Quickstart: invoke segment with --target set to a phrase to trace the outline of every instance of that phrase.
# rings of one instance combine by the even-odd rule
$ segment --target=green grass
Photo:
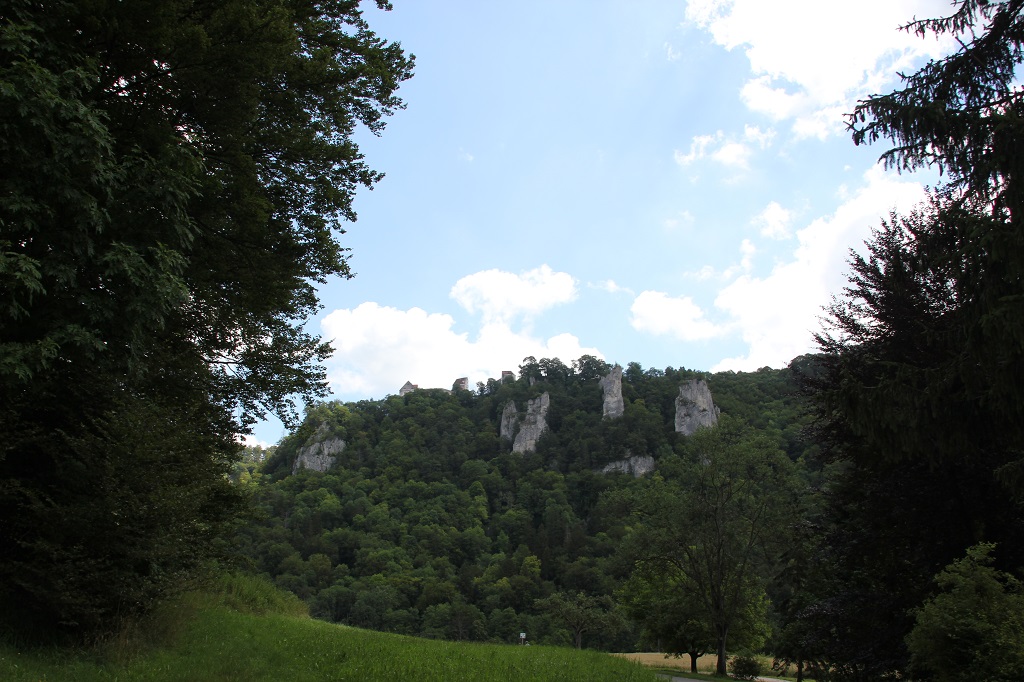
[[[117,639],[95,650],[72,652],[55,649],[20,650],[10,645],[0,645],[0,679],[11,682],[217,682],[394,681],[423,682],[534,680],[556,682],[615,680],[625,682],[654,682],[658,678],[647,668],[603,653],[542,646],[525,647],[444,642],[366,631],[275,612],[282,604],[268,606],[262,615],[244,611],[253,611],[252,590],[245,585],[231,596],[187,600],[163,614],[169,624],[158,636],[165,642],[159,646],[138,636]],[[285,610],[296,607],[285,599]],[[223,605],[234,600],[235,608]]]

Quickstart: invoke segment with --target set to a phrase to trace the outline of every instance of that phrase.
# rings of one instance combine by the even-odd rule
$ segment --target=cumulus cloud
[[[242,445],[249,447],[260,447],[265,449],[270,447],[272,445],[268,441],[261,439],[254,434],[243,434],[237,437],[237,439]]]
[[[949,41],[923,40],[896,29],[914,17],[942,16],[951,12],[950,0],[864,0],[852,11],[849,6],[815,0],[689,0],[686,12],[687,19],[710,33],[714,41],[729,50],[743,48],[753,73],[740,92],[744,103],[751,109],[781,120],[792,120],[797,135],[822,137],[843,130],[842,114],[850,110],[857,99],[882,90],[897,79],[897,71],[908,70],[921,58],[933,58],[950,51]]]
[[[721,139],[724,135],[720,130],[714,135],[704,135],[696,136],[692,138],[689,152],[685,154],[679,150],[675,150],[674,157],[676,163],[682,166],[687,166],[698,160],[702,159],[707,155],[707,150],[712,144]]]
[[[544,266],[518,275],[494,270],[476,273],[460,279],[452,289],[451,296],[468,312],[481,314],[482,320],[473,337],[468,333],[456,331],[455,319],[449,314],[428,312],[416,307],[404,310],[367,301],[354,308],[333,310],[322,322],[323,337],[332,342],[334,353],[327,363],[328,380],[334,393],[343,399],[376,398],[395,393],[407,380],[424,388],[450,388],[457,377],[469,377],[471,384],[500,376],[502,370],[516,371],[524,356],[556,357],[568,364],[585,354],[604,357],[597,348],[583,346],[577,337],[567,332],[542,339],[525,330],[513,328],[512,322],[517,316],[527,319],[554,305],[571,301],[576,298],[576,281],[570,276]]]
[[[781,366],[796,356],[814,350],[812,333],[820,327],[819,318],[834,293],[838,293],[846,283],[848,245],[862,245],[878,222],[892,210],[907,212],[924,198],[924,188],[918,183],[905,181],[885,174],[877,166],[865,174],[866,185],[851,194],[833,214],[816,220],[796,233],[798,244],[791,258],[776,265],[770,274],[764,277],[755,277],[747,273],[738,277],[720,291],[715,301],[716,308],[728,315],[731,328],[738,330],[749,349],[746,355],[722,360],[712,371],[727,370],[750,371],[763,366]]]
[[[752,223],[760,229],[761,235],[774,239],[785,239],[791,237],[790,224],[793,218],[793,212],[782,207],[779,203],[772,201],[753,219]]]
[[[741,169],[745,170],[749,168],[749,161],[753,151],[748,145],[738,142],[727,142],[719,147],[711,156],[713,160],[725,166]]]
[[[469,313],[481,313],[486,321],[509,321],[520,316],[531,317],[555,306],[573,301],[577,296],[577,282],[569,273],[553,271],[547,264],[537,268],[517,274],[494,269],[474,273],[457,281],[450,291],[450,296]]]
[[[354,309],[335,310],[324,319],[322,326],[325,338],[332,339],[336,351],[327,364],[329,382],[334,393],[344,397],[379,397],[395,393],[408,380],[422,387],[449,388],[458,377],[468,376],[471,384],[500,376],[502,370],[516,371],[524,356],[557,357],[567,364],[585,354],[603,357],[598,349],[583,346],[577,337],[564,332],[544,340],[513,329],[503,322],[497,321],[484,324],[475,339],[454,330],[454,320],[450,315],[426,312],[418,308],[402,310],[367,301]]]
[[[727,168],[742,170],[748,170],[750,160],[755,151],[767,149],[771,144],[775,134],[774,129],[763,130],[756,126],[745,125],[742,136],[727,136],[721,129],[712,135],[700,135],[692,138],[690,149],[686,154],[679,150],[674,150],[674,159],[678,165],[685,167],[707,157]]]
[[[622,293],[626,293],[630,295],[634,293],[631,289],[622,286],[611,279],[609,279],[604,281],[588,285],[592,288],[598,289],[613,294]]]
[[[688,296],[674,297],[662,292],[654,291],[644,291],[636,297],[631,307],[631,324],[636,330],[657,335],[670,335],[682,341],[696,341],[709,339],[723,334],[725,330],[717,326],[706,318],[703,310]]]

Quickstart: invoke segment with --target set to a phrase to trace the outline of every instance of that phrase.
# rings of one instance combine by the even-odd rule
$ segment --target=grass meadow
[[[524,680],[547,682],[599,681],[654,682],[658,679],[651,670],[633,662],[604,653],[543,646],[528,647],[447,642],[367,631],[309,619],[301,614],[302,606],[255,582],[247,586],[228,585],[212,598],[194,595],[166,609],[143,628],[86,650],[30,649],[7,643],[0,644],[0,679],[10,682],[241,682],[398,681],[421,682],[470,680],[477,682]]]

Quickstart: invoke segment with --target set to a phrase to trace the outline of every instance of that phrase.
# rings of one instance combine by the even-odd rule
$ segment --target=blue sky
[[[568,364],[586,352],[613,363],[719,371],[780,367],[812,348],[823,305],[844,285],[847,256],[890,211],[912,208],[935,175],[885,173],[876,162],[885,146],[857,148],[846,133],[843,117],[860,97],[893,89],[897,74],[947,52],[950,46],[897,31],[909,19],[949,13],[949,0],[862,0],[854,5],[816,0],[556,0],[499,3],[476,0],[395,0],[393,12],[366,9],[371,28],[416,55],[416,75],[400,89],[408,107],[391,118],[382,136],[360,135],[360,146],[370,166],[387,174],[381,183],[355,200],[359,217],[343,237],[356,278],[329,282],[319,290],[325,309],[309,326],[336,346],[327,369],[335,399],[377,399],[396,392],[407,379],[423,387],[449,387],[458,376],[476,382],[517,368],[525,356],[558,357]],[[278,422],[259,424],[254,439],[273,444],[285,433]]]

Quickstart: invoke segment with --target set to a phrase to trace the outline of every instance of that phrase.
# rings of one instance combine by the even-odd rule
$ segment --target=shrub
[[[751,655],[740,655],[732,658],[729,663],[729,667],[730,671],[735,678],[745,680],[754,680],[762,673],[762,667],[759,661]]]
[[[225,573],[217,577],[216,583],[211,588],[210,603],[217,603],[242,613],[261,615],[271,613],[303,617],[308,616],[308,607],[295,595],[279,588],[265,577],[249,575],[242,573]]]

